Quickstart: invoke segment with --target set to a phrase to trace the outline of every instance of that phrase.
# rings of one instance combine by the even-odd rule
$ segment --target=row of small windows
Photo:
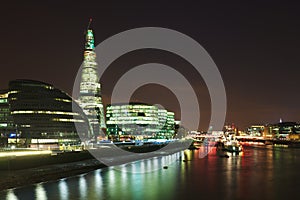
[[[47,89],[52,90],[55,88],[53,86],[41,84],[40,85],[29,83],[22,83],[21,87],[27,87],[27,86],[36,88],[37,87],[41,87]],[[17,91],[14,91],[15,94]],[[12,93],[12,92],[13,91],[9,92]]]
[[[9,112],[9,108],[0,108],[0,112]]]
[[[158,125],[160,124],[156,121],[147,121],[141,120],[137,120],[135,121],[107,121],[106,125],[107,124],[124,124],[122,125],[127,124],[142,124],[146,125],[149,124]]]
[[[7,103],[8,102],[7,98],[2,98],[1,100],[0,98],[0,103]]]
[[[68,99],[56,98],[54,99],[57,101],[66,102],[70,102],[72,101]]]
[[[16,111],[12,111],[11,114],[44,114],[59,115],[79,115],[79,113],[70,112],[56,111],[35,111],[25,110],[21,111],[20,110]]]
[[[123,105],[119,106],[109,106],[108,105],[107,110],[122,109],[148,109],[146,110],[151,109],[157,110],[159,109],[155,106],[145,105]]]
[[[107,112],[106,117],[112,117],[110,116],[119,117],[132,117],[130,116],[135,117],[139,116],[152,117],[156,117],[157,119],[157,115],[156,114],[148,113],[139,112],[137,113],[114,113],[112,114],[108,113]]]
[[[86,121],[80,119],[76,119],[70,118],[72,119],[58,118],[54,118],[51,120],[55,121],[66,122],[84,122]]]
[[[111,109],[111,107],[109,107],[107,108],[107,112],[108,114],[113,113],[113,114],[122,113],[153,113],[157,114],[161,116],[169,116],[169,115],[173,116],[175,115],[174,112],[169,112],[163,109],[149,109],[143,108],[145,109],[131,108],[125,108],[119,109],[115,108]]]

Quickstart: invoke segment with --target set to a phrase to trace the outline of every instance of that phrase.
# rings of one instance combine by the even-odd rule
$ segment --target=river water
[[[71,177],[55,181],[46,182],[8,190],[0,192],[0,199],[6,199],[10,200],[19,199],[36,199],[40,200],[49,199],[73,200],[78,199],[117,199],[115,200],[124,199],[136,200],[145,199],[215,199],[288,199],[297,197],[300,193],[300,149],[271,147],[268,148],[264,147],[244,147],[244,152],[237,155],[233,154],[229,154],[230,158],[222,158],[217,155],[214,149],[201,148],[197,150],[187,150],[168,156],[144,160],[124,165],[105,168],[93,171],[89,173]],[[164,166],[168,166],[165,170]]]

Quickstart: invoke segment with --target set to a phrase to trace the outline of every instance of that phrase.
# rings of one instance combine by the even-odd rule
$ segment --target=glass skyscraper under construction
[[[87,29],[84,53],[84,58],[83,62],[81,78],[80,87],[80,94],[78,100],[79,105],[81,106],[84,112],[87,116],[89,120],[90,125],[92,129],[92,135],[97,137],[100,133],[100,129],[106,129],[106,125],[104,119],[104,110],[101,95],[101,86],[99,82],[99,78],[97,72],[97,66],[95,49],[94,36],[93,31],[89,25]]]

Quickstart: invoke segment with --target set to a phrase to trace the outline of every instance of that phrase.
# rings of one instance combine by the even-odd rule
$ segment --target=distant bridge
[[[286,145],[290,147],[300,147],[300,141],[293,140],[281,139],[270,139],[262,137],[254,136],[236,136],[237,140],[241,142],[254,142],[261,143],[269,145]]]
[[[300,149],[300,141],[291,140],[281,139],[272,139],[266,138],[259,136],[235,136],[238,141],[243,142],[256,143],[260,143],[268,145],[275,145],[273,144],[282,145],[287,145],[293,147],[299,147]],[[196,134],[194,135],[189,135],[195,140],[199,140],[203,141],[205,139],[216,139],[220,137],[221,136],[208,134],[204,134],[198,135],[200,134]]]

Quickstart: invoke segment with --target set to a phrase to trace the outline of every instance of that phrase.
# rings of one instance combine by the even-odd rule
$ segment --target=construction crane
[[[86,30],[89,30],[90,24],[91,26],[92,18],[90,18],[89,21],[88,25]]]
[[[87,28],[84,30],[84,35],[85,37],[89,29],[92,22],[92,18],[90,18],[89,21]]]

